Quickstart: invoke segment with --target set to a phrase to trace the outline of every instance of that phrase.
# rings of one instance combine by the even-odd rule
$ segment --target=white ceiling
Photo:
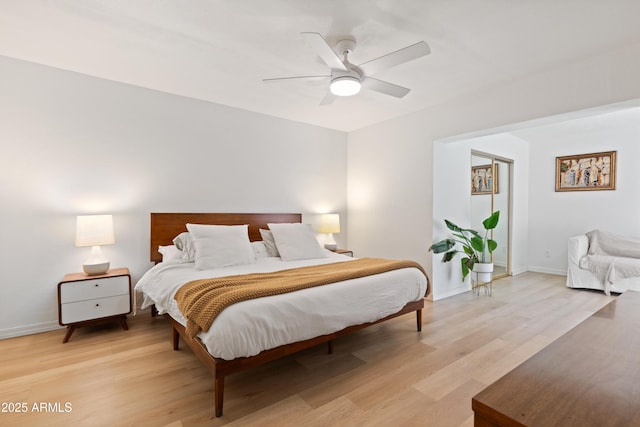
[[[0,0],[0,54],[93,76],[344,131],[350,131],[451,100],[492,85],[553,68],[640,41],[640,0],[181,0]],[[403,100],[368,91],[320,107],[329,82],[293,81],[265,84],[260,79],[284,76],[325,74],[328,68],[301,39],[299,32],[320,32],[331,44],[349,34],[359,43],[350,61],[358,64],[422,40],[429,44],[432,54],[379,73],[374,77],[413,89]]]

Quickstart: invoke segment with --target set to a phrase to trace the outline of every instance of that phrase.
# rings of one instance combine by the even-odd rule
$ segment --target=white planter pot
[[[476,280],[476,284],[487,283],[492,281],[492,273],[494,269],[494,263],[475,263],[472,270]]]

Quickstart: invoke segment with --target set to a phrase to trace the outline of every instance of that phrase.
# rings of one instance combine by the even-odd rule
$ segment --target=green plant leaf
[[[452,222],[448,220],[445,219],[445,223],[448,229],[449,229],[456,232],[461,232],[464,230]]]
[[[463,273],[462,281],[464,281],[467,276],[468,275],[470,270],[469,269],[467,266],[467,262],[471,259],[467,258],[462,258],[461,261],[461,265],[462,275]]]
[[[470,241],[471,242],[471,246],[477,251],[481,253],[484,251],[484,244],[483,239],[478,236],[474,236]]]
[[[429,249],[430,250],[437,254],[445,252],[449,250],[455,246],[456,242],[452,239],[445,239],[440,241],[433,244],[432,245]]]
[[[487,246],[488,250],[490,253],[494,251],[495,250],[497,246],[497,242],[495,240],[489,239],[487,241]]]
[[[465,245],[464,247],[463,245],[463,248],[464,252],[468,254],[469,255],[473,255],[473,250],[469,247]]]
[[[486,230],[490,230],[495,228],[498,224],[500,211],[495,211],[492,215],[483,221],[483,225]]]
[[[474,255],[474,257],[468,258],[466,262],[466,265],[469,270],[472,270],[474,265],[477,260]]]
[[[446,252],[443,256],[442,262],[448,262],[452,260],[458,251],[449,251],[451,252]]]

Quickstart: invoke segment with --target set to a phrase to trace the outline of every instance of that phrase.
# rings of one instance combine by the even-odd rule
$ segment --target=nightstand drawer
[[[129,292],[129,276],[117,276],[115,277],[99,278],[80,281],[63,283],[60,289],[60,300],[62,304],[89,300],[99,298],[124,295],[128,298]]]
[[[61,309],[61,324],[67,324],[117,315],[129,313],[131,308],[130,303],[130,298],[128,292],[124,295],[121,295],[90,300],[62,304]]]

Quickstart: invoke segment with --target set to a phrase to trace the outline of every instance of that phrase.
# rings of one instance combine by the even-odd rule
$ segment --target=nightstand
[[[76,328],[99,322],[120,320],[123,329],[128,330],[126,315],[132,312],[131,285],[131,278],[128,268],[109,269],[104,275],[89,276],[84,273],[73,273],[65,275],[63,279],[58,285],[58,304],[59,324],[68,328],[62,343],[67,342]]]
[[[344,249],[337,249],[333,252],[340,254],[346,255],[351,257],[355,256],[354,255],[352,250]]]

